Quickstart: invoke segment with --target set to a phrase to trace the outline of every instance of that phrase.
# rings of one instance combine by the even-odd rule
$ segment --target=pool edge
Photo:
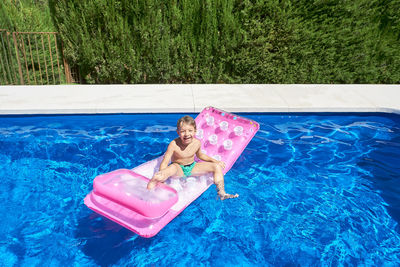
[[[284,84],[243,84],[195,84],[175,85],[167,84],[165,85],[66,85],[44,86],[0,86],[0,114],[4,115],[41,114],[101,114],[124,113],[197,113],[207,106],[214,106],[232,112],[266,112],[270,113],[303,112],[369,112],[392,113],[400,114],[400,85],[359,85],[297,84],[288,85]]]

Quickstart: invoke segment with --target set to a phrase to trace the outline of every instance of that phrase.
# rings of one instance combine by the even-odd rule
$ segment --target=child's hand
[[[227,166],[226,165],[223,161],[218,161],[217,163],[220,167],[221,165],[222,170],[223,169]]]

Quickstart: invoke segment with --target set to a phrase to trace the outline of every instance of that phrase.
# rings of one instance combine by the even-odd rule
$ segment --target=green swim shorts
[[[196,163],[195,160],[192,164],[184,165],[179,165],[181,168],[183,172],[185,177],[191,176],[192,170],[194,167]]]

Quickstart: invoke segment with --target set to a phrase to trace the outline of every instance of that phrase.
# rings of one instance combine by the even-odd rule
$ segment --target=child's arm
[[[196,153],[196,156],[201,160],[209,162],[217,163],[218,164],[224,169],[225,167],[225,163],[221,161],[219,161],[211,157],[210,157],[201,151],[200,147]]]
[[[174,151],[172,142],[171,142],[168,147],[166,153],[165,151],[164,157],[160,165],[159,169],[160,171],[168,167],[168,165],[172,157]]]
[[[159,171],[154,174],[152,178],[148,183],[147,185],[147,189],[150,190],[154,188],[160,180],[159,180],[161,176],[162,181],[163,180],[167,179],[168,177],[163,176],[162,171],[163,170],[167,168],[170,161],[172,157],[173,153],[173,146],[172,142],[171,142],[168,147],[166,152],[165,153],[162,161],[161,162],[159,169]]]

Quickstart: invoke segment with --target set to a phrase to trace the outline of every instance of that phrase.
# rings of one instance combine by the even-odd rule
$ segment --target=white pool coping
[[[234,84],[208,84],[160,85],[65,85],[43,86],[0,86],[0,114],[88,114],[111,113],[198,113],[205,107],[212,106],[231,112],[383,112],[400,114],[400,85],[334,85],[322,84],[290,85],[248,84],[244,85]]]

